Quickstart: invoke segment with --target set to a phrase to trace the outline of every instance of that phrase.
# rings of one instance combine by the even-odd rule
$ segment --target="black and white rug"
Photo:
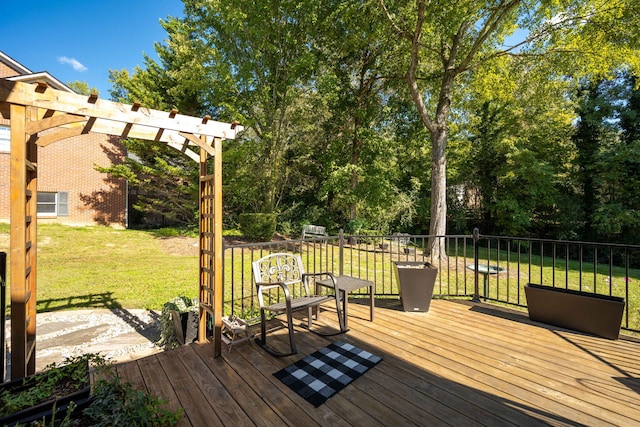
[[[307,356],[295,363],[273,374],[285,384],[316,407],[320,406],[328,399],[382,360],[382,358],[352,345],[341,341],[337,341]]]

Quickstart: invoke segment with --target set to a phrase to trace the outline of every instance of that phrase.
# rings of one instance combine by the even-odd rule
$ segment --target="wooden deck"
[[[215,360],[210,345],[191,345],[116,366],[123,378],[168,400],[171,408],[185,408],[180,426],[246,425],[273,426],[351,425],[360,426],[393,425],[510,426],[553,425],[623,426],[640,425],[640,343],[627,340],[610,341],[530,322],[525,314],[510,312],[486,304],[433,300],[429,313],[404,313],[396,301],[377,300],[375,322],[369,322],[366,298],[362,304],[350,303],[349,333],[328,339],[298,328],[297,339],[299,354],[288,358],[274,358],[255,344],[241,343]],[[316,409],[282,384],[271,374],[338,338],[382,356],[384,360]],[[323,312],[322,320],[330,324],[331,312]],[[284,330],[276,332],[284,337]]]

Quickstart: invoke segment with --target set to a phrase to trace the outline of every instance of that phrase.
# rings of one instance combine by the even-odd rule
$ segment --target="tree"
[[[619,0],[612,2],[600,1],[574,1],[567,5],[554,2],[532,2],[516,0],[500,0],[488,3],[469,1],[450,3],[434,3],[418,0],[410,6],[391,0],[378,0],[381,7],[394,33],[404,44],[405,55],[403,59],[406,83],[423,125],[428,129],[432,145],[431,210],[430,236],[443,236],[446,232],[447,204],[447,157],[448,129],[453,97],[461,76],[496,58],[509,54],[526,56],[535,55],[555,63],[554,72],[607,74],[616,66],[627,62],[635,71],[640,68],[637,39],[638,18],[632,1]],[[505,46],[506,37],[511,36],[519,26],[530,31],[522,41],[512,46]],[[437,238],[432,237],[429,248],[432,256],[443,258]]]
[[[406,205],[411,203],[397,184],[398,169],[397,150],[391,124],[396,118],[388,107],[394,94],[383,78],[384,57],[393,46],[384,36],[384,23],[367,2],[322,1],[320,23],[313,36],[313,51],[318,57],[314,88],[325,101],[330,114],[322,124],[326,142],[319,152],[318,160],[323,163],[325,176],[322,185],[322,193],[327,202],[327,208],[333,220],[342,226],[359,224],[349,229],[355,233],[370,228],[379,231],[388,231],[393,222],[406,222],[403,211],[411,211]]]
[[[259,188],[259,211],[270,213],[277,211],[281,198],[281,190],[287,181],[288,168],[285,163],[287,152],[296,141],[289,129],[295,102],[301,95],[314,67],[314,57],[309,49],[311,29],[315,15],[314,4],[291,0],[261,1],[248,0],[212,1],[185,0],[185,17],[183,21],[190,29],[192,44],[198,45],[193,54],[202,64],[206,73],[202,76],[208,83],[207,97],[211,104],[216,103],[235,116],[249,130],[243,138],[256,147],[254,169],[254,185]]]
[[[112,99],[130,104],[137,102],[148,107],[166,111],[176,109],[182,113],[194,116],[214,115],[204,95],[207,81],[198,77],[203,75],[203,66],[191,53],[189,28],[179,21],[171,20],[162,23],[168,35],[166,45],[155,43],[160,63],[145,55],[143,67],[136,67],[131,74],[126,70],[110,70],[110,76],[113,86],[111,93]],[[198,165],[186,156],[177,155],[174,149],[152,141],[124,140],[124,144],[130,154],[124,164],[102,170],[128,180],[137,195],[132,208],[142,217],[134,222],[146,222],[152,225],[195,225],[199,208]]]
[[[575,162],[576,174],[575,180],[581,195],[583,222],[581,233],[583,239],[590,240],[597,239],[593,229],[593,223],[599,202],[598,191],[598,181],[602,181],[600,167],[602,163],[602,153],[605,147],[610,144],[612,140],[616,138],[614,125],[608,119],[613,118],[614,108],[611,96],[607,96],[607,85],[605,80],[596,81],[588,80],[581,85],[577,92],[578,105],[577,110],[578,115],[575,134],[573,138],[577,151]]]
[[[597,147],[592,156],[594,162],[589,171],[589,181],[592,185],[593,208],[588,212],[592,215],[587,218],[595,236],[620,243],[634,243],[634,238],[640,231],[640,142],[637,119],[640,109],[640,93],[636,85],[637,79],[623,72],[617,78],[592,84],[591,97],[587,97],[585,112],[581,116],[591,127],[599,130],[592,144]]]
[[[93,93],[98,94],[99,94],[99,91],[95,88],[89,88],[89,86],[87,82],[81,81],[75,81],[71,82],[68,82],[67,85],[70,88],[75,92],[82,95],[89,95]]]

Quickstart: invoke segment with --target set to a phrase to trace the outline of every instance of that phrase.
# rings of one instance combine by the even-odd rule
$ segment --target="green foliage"
[[[121,381],[118,376],[113,375],[96,381],[92,395],[93,399],[91,405],[83,411],[84,415],[89,418],[91,425],[97,427],[157,426],[158,427],[175,425],[182,415],[181,411],[173,412],[162,407],[167,402],[136,389],[130,383]]]
[[[19,390],[11,389],[4,389],[0,395],[0,415],[8,415],[50,400],[60,396],[72,393],[89,386],[89,378],[88,369],[90,365],[103,369],[106,365],[106,361],[102,356],[93,354],[66,358],[61,364],[49,364],[42,372],[32,376],[25,377]]]
[[[70,88],[75,92],[82,95],[98,94],[99,96],[99,91],[95,88],[89,88],[89,86],[87,82],[81,81],[76,81],[72,82],[68,82],[67,85]]]
[[[253,213],[247,213],[239,215],[239,226],[244,236],[257,241],[270,241],[275,234],[277,220],[277,216],[275,214]]]
[[[346,227],[345,232],[349,234],[358,235],[363,234],[368,227],[368,223],[363,219],[359,218],[354,218],[348,222]]]
[[[223,143],[224,224],[234,228],[243,212],[278,213],[280,232],[294,233],[304,221],[327,224],[330,229],[345,227],[351,219],[361,219],[379,231],[427,231],[429,220],[441,227],[455,218],[456,229],[467,229],[465,222],[486,224],[484,230],[570,237],[586,232],[579,225],[593,223],[598,211],[597,230],[610,232],[620,227],[604,223],[616,209],[603,209],[615,176],[583,169],[622,159],[603,146],[608,158],[587,159],[585,149],[571,136],[575,122],[573,90],[584,77],[598,81],[624,69],[633,75],[640,69],[639,20],[633,0],[560,2],[510,2],[480,3],[467,0],[450,4],[423,1],[318,2],[246,0],[212,1],[185,0],[185,16],[162,21],[168,38],[155,46],[160,61],[144,58],[144,67],[111,72],[113,98],[161,109],[177,108],[181,113],[241,121],[246,130],[237,140]],[[197,171],[195,165],[151,142],[128,141],[128,150],[137,156],[107,171],[140,188],[140,200],[132,207],[147,217],[147,225],[193,224],[197,215]],[[632,160],[626,166],[624,197],[632,195]],[[588,175],[602,180],[593,184],[593,205],[589,207]],[[631,130],[636,116],[620,114],[621,124]],[[528,192],[520,189],[531,171],[537,179]],[[611,200],[622,211],[637,207]],[[531,161],[542,169],[530,170],[522,161]],[[615,224],[629,223],[617,217]]]

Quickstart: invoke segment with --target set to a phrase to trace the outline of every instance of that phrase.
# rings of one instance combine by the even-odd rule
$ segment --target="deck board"
[[[229,353],[224,346],[221,359],[214,359],[211,344],[194,344],[116,366],[122,378],[167,400],[170,408],[182,407],[185,413],[179,425],[226,425],[353,426],[416,425],[445,426],[640,425],[640,409],[637,404],[640,390],[640,343],[632,340],[608,340],[529,321],[526,314],[486,304],[461,301],[432,300],[429,313],[408,313],[401,311],[397,300],[376,300],[376,321],[369,322],[367,299],[350,304],[350,332],[334,337],[323,337],[296,327],[297,355],[281,358],[271,356],[255,344],[245,343],[235,346]],[[274,377],[273,373],[337,339],[341,339],[384,357],[382,362],[316,409]],[[277,330],[269,338],[273,345],[286,347],[286,330]],[[326,328],[335,327],[330,308],[319,320]]]

